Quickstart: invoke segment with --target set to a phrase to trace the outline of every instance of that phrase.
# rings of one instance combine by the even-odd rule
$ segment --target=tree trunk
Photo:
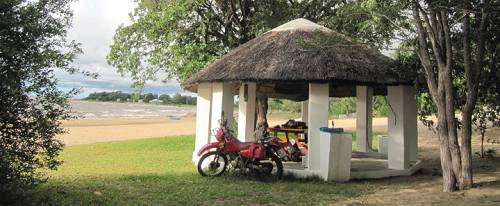
[[[435,105],[438,107],[437,115],[438,119],[438,132],[440,143],[440,158],[442,170],[443,182],[443,192],[451,192],[456,190],[457,186],[457,180],[454,169],[453,159],[453,155],[450,149],[450,145],[448,129],[448,125],[446,111],[444,92],[442,86],[440,86],[438,100]]]
[[[447,137],[443,134],[439,134],[440,144],[440,160],[441,162],[443,182],[442,181],[443,187],[443,191],[446,192],[451,192],[456,190],[456,179],[453,170],[451,158],[451,154],[448,147],[448,142]]]
[[[479,79],[483,68],[486,34],[486,27],[488,16],[484,9],[488,7],[484,0],[481,0],[480,24],[479,24],[477,37],[476,50],[475,52],[471,49],[472,42],[470,36],[470,13],[467,11],[464,16],[463,21],[463,29],[464,37],[463,37],[465,78],[467,91],[466,102],[462,109],[462,131],[461,148],[462,168],[459,189],[466,189],[471,188],[473,183],[471,163],[472,155],[471,147],[472,123],[472,116],[477,100]],[[471,1],[464,1],[464,6],[467,10],[471,8]],[[475,53],[476,60],[473,65],[472,56]]]
[[[412,7],[413,17],[417,30],[419,43],[418,54],[425,71],[428,88],[433,100],[437,107],[438,126],[440,143],[440,152],[441,164],[443,175],[443,191],[450,192],[457,189],[457,181],[461,181],[462,167],[461,148],[458,143],[457,127],[455,117],[454,87],[452,79],[453,51],[450,28],[448,20],[449,14],[447,9],[432,6],[428,6],[425,11],[420,5],[420,1],[414,0]]]
[[[462,143],[461,151],[461,155],[462,167],[460,179],[459,184],[460,182],[459,189],[467,189],[471,188],[473,184],[472,171],[472,166],[471,168],[472,160],[471,142],[472,128],[471,126],[472,122],[472,114],[468,111],[462,111],[462,138],[461,145]]]
[[[265,127],[266,129],[269,127],[267,119],[268,105],[268,98],[266,97],[258,97],[257,100],[257,111],[256,128]]]
[[[484,138],[485,134],[484,130],[482,130],[480,136],[481,134],[481,149],[480,153],[481,151],[480,156],[482,158],[484,158]]]
[[[462,167],[461,154],[460,147],[458,143],[458,138],[456,122],[455,114],[454,99],[453,90],[453,86],[451,78],[452,75],[450,66],[448,65],[445,72],[443,76],[447,79],[441,83],[445,85],[444,86],[446,91],[445,94],[446,115],[447,133],[449,148],[451,153],[451,157],[454,175],[459,183],[462,179],[460,178],[462,171]]]

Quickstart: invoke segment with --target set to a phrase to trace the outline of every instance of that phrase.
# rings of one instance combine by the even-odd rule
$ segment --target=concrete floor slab
[[[410,168],[403,170],[388,169],[388,164],[387,155],[371,152],[367,153],[361,152],[353,152],[351,159],[351,169],[350,180],[357,179],[375,179],[391,177],[396,176],[407,176],[411,175],[420,169],[421,169],[421,161],[419,160],[410,162]],[[284,173],[287,174],[292,175],[298,178],[305,178],[310,177],[319,176],[319,171],[314,171],[307,168],[303,167],[301,162],[284,162]]]

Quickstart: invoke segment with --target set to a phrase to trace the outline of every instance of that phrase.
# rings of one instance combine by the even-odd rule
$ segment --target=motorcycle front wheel
[[[215,151],[211,151],[207,153],[206,153],[199,159],[197,167],[198,169],[199,174],[203,176],[218,176],[222,175],[225,171],[226,170],[228,161],[225,155],[221,155],[220,152]]]

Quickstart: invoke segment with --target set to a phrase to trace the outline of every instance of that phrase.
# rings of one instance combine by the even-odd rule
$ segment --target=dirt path
[[[407,177],[400,177],[365,181],[374,187],[374,193],[339,203],[341,205],[452,205],[456,206],[485,205],[500,205],[500,158],[498,154],[493,158],[482,159],[475,155],[473,161],[474,183],[474,188],[466,191],[462,191],[451,193],[443,193],[441,185],[442,180],[440,167],[438,141],[436,136],[425,128],[421,126],[419,129],[419,158],[423,163],[423,169],[413,176]],[[488,132],[488,136],[500,141],[500,128],[492,131]],[[473,137],[473,152],[479,151],[479,147],[478,136]],[[485,148],[491,148],[500,151],[500,144],[493,144],[487,143]]]

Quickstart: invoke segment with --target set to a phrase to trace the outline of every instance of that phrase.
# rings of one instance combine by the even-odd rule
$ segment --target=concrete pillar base
[[[351,162],[352,142],[352,136],[349,134],[340,134],[334,133],[320,132],[321,137],[321,144],[320,148],[321,156],[321,160],[320,173],[322,178],[326,181],[332,180],[340,182],[344,182],[350,179]]]
[[[378,153],[387,155],[388,153],[388,145],[389,137],[386,135],[379,135],[377,136],[378,138],[379,144]]]

